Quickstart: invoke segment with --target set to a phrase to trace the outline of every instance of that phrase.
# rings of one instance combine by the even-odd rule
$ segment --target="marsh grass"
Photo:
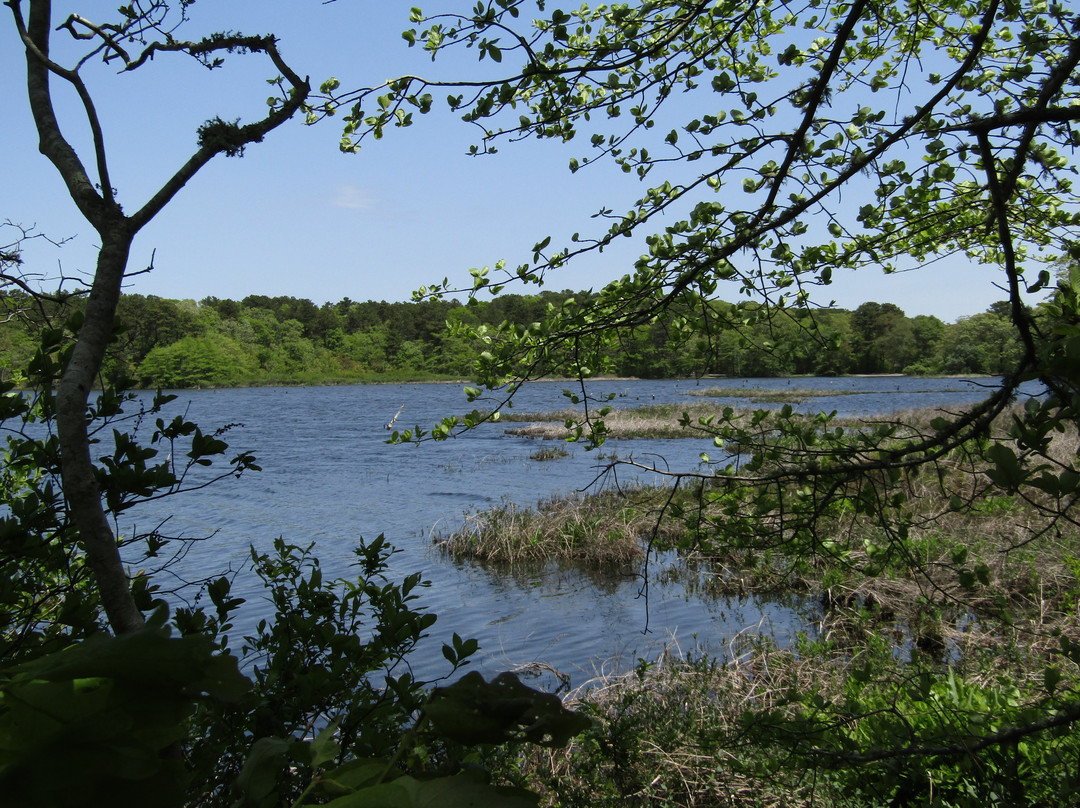
[[[854,389],[849,390],[830,388],[799,388],[795,387],[764,389],[760,388],[729,388],[714,387],[686,390],[684,395],[701,397],[735,399],[777,403],[801,403],[807,399],[857,395],[863,395],[870,391]],[[905,390],[904,393],[944,392],[939,390]],[[957,388],[949,392],[966,392],[967,388]]]
[[[689,571],[698,570],[697,586],[710,595],[732,595],[810,592],[821,600],[828,629],[865,638],[876,631],[891,630],[899,647],[944,658],[961,656],[1000,642],[1003,635],[1019,631],[1028,650],[1043,657],[1065,636],[1080,638],[1075,618],[1080,586],[1080,532],[1068,521],[1055,521],[1055,503],[1024,498],[992,487],[977,463],[970,460],[941,464],[930,474],[908,475],[889,496],[902,495],[903,507],[893,515],[903,524],[847,511],[823,516],[816,527],[819,540],[831,542],[829,551],[786,555],[781,548],[748,554],[743,546],[710,542]],[[1077,436],[1071,431],[1055,438],[1051,453],[1066,456],[1076,452]],[[723,520],[706,515],[707,530],[722,536]]]
[[[554,497],[541,501],[535,509],[504,503],[481,512],[467,515],[461,528],[449,534],[437,534],[435,540],[440,549],[457,558],[470,558],[508,566],[543,563],[553,560],[571,563],[581,563],[600,568],[620,567],[643,561],[648,542],[657,533],[669,541],[678,525],[657,523],[656,513],[665,493],[659,489],[628,488],[620,491],[608,490],[586,496],[572,495]]]
[[[612,410],[604,419],[608,437],[622,439],[658,439],[704,437],[701,429],[682,427],[679,422],[684,413],[689,415],[693,424],[700,418],[715,415],[718,409],[716,405],[700,402],[690,402],[683,404],[664,404]],[[555,440],[567,438],[570,434],[564,423],[569,420],[577,423],[583,416],[582,411],[570,409],[547,412],[503,414],[499,420],[510,422],[527,422],[524,426],[507,429],[507,434],[542,439]]]
[[[680,577],[691,592],[707,596],[746,596],[780,598],[808,594],[823,606],[829,631],[859,637],[885,631],[905,653],[924,653],[943,658],[999,641],[1002,620],[1029,627],[1027,644],[1045,641],[1051,634],[1074,636],[1080,569],[1080,537],[1068,522],[1057,526],[1039,504],[993,488],[975,459],[959,456],[927,474],[907,474],[888,494],[901,497],[902,507],[889,518],[901,519],[903,525],[857,511],[854,500],[816,515],[811,538],[791,543],[781,529],[775,541],[728,541],[733,516],[712,503],[712,484],[707,481],[673,491],[660,486],[550,499],[531,509],[506,505],[470,516],[460,530],[439,540],[445,552],[508,565],[556,561],[603,567],[639,563],[648,548],[679,551],[681,560],[666,575]],[[879,419],[852,419],[845,428],[857,429],[881,423],[905,423],[903,435],[931,434],[938,411],[909,411]],[[1051,450],[1063,458],[1074,457],[1080,443],[1074,430],[1056,436]],[[686,518],[672,516],[681,509]]]
[[[798,806],[811,804],[812,788],[795,780],[766,780],[756,772],[764,762],[742,753],[743,740],[723,748],[718,740],[734,741],[741,737],[745,709],[751,704],[764,706],[778,703],[790,682],[776,674],[782,668],[771,663],[781,657],[791,661],[791,653],[761,649],[761,656],[725,664],[705,656],[684,658],[676,649],[649,663],[640,660],[634,671],[600,675],[573,694],[566,704],[587,714],[594,720],[593,728],[564,749],[519,748],[513,767],[517,772],[517,781],[540,792],[544,804],[580,808],[621,808],[625,806]]]
[[[1050,699],[1047,675],[1052,670],[1058,692],[1074,694],[1080,689],[1080,665],[1060,653],[1065,640],[1080,644],[1080,534],[1070,520],[1053,521],[1053,502],[992,487],[978,454],[957,452],[925,474],[910,473],[891,484],[879,510],[868,512],[846,505],[821,512],[812,544],[728,541],[731,513],[710,510],[710,482],[679,491],[644,487],[624,496],[611,491],[541,503],[536,510],[478,514],[460,541],[467,550],[484,533],[500,550],[485,557],[515,559],[526,545],[542,554],[569,547],[578,563],[604,558],[601,549],[579,555],[580,548],[633,537],[623,562],[639,561],[642,542],[655,537],[657,546],[682,548],[684,564],[668,570],[701,594],[803,600],[806,628],[796,641],[784,648],[753,628],[732,640],[722,656],[670,654],[622,673],[602,673],[574,694],[570,704],[594,718],[594,726],[565,750],[507,749],[497,768],[507,780],[542,793],[545,805],[579,807],[651,806],[793,808],[899,804],[887,783],[931,781],[934,788],[979,788],[987,776],[1010,785],[1018,782],[1013,754],[990,748],[976,756],[906,756],[853,768],[837,767],[812,749],[828,734],[808,740],[810,731],[840,732],[852,749],[905,748],[988,731],[977,722],[1028,722]],[[1023,787],[1044,800],[1077,789],[1080,737],[1074,732],[1036,734],[1024,742]],[[906,424],[896,438],[933,434],[936,411],[911,411],[873,419],[850,419],[843,428],[861,429],[880,424]],[[1074,429],[1054,436],[1050,456],[1074,462],[1080,442]],[[1003,698],[1011,717],[979,712],[962,694]],[[938,682],[933,698],[919,700],[911,683]],[[673,504],[694,519],[671,518]],[[1010,415],[994,428],[1000,437]],[[895,509],[883,504],[898,494]]]
[[[702,419],[715,418],[725,406],[717,403],[698,401],[613,409],[604,419],[607,437],[617,439],[655,439],[712,438],[709,430],[701,426]],[[517,422],[525,425],[506,429],[506,434],[546,440],[564,440],[572,434],[566,426],[567,420],[577,424],[584,416],[582,410],[568,409],[541,412],[500,414],[500,422]],[[935,417],[949,414],[948,409],[938,408],[903,409],[888,415],[869,417],[834,417],[829,423],[832,428],[856,429],[882,423],[902,423],[909,427],[925,432],[932,431],[930,424]],[[754,410],[734,408],[732,423],[747,423],[753,418]],[[683,426],[680,422],[685,415],[689,420],[689,426]]]
[[[624,806],[664,806],[750,808],[824,808],[927,803],[889,801],[892,796],[880,783],[906,767],[919,775],[936,766],[933,776],[943,781],[955,762],[947,758],[899,757],[834,774],[828,759],[811,751],[822,739],[808,737],[808,715],[836,713],[835,726],[859,736],[859,724],[875,722],[875,714],[851,714],[853,696],[870,703],[884,698],[883,710],[886,714],[896,685],[945,675],[946,666],[908,663],[896,658],[880,638],[870,641],[825,630],[783,649],[751,628],[730,641],[728,655],[684,654],[675,646],[650,663],[640,659],[634,671],[602,672],[571,695],[566,704],[592,717],[594,726],[566,748],[546,750],[531,746],[506,749],[497,766],[514,783],[540,792],[544,805],[572,808],[620,808]],[[1018,663],[1025,654],[1015,646],[1006,644],[952,661],[951,668],[969,690],[1008,691],[1016,701],[1036,704],[1045,698],[1040,667]],[[1036,737],[1049,761],[1076,754],[1077,737]],[[1045,777],[1042,787],[1053,793],[1059,781],[1075,779],[1065,768],[1039,767],[1025,774],[1029,787]],[[947,711],[936,715],[931,701],[926,716],[913,718],[913,724],[896,724],[894,742],[926,730],[917,722],[953,721]],[[980,763],[974,757],[957,760],[958,770],[979,771]],[[852,691],[852,673],[872,670],[864,685]],[[1074,670],[1060,684],[1074,687],[1079,683]],[[808,714],[803,707],[809,693],[816,708]]]
[[[531,454],[529,459],[540,462],[560,459],[569,456],[569,452],[560,446],[553,447],[545,447]]]

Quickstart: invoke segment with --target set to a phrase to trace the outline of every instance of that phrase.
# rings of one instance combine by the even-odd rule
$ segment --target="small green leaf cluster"
[[[878,678],[878,666],[870,659],[865,665],[852,667],[843,695],[833,700],[816,692],[789,693],[788,698],[798,705],[797,716],[789,719],[790,737],[781,729],[776,736],[781,744],[791,743],[808,765],[820,769],[823,780],[840,795],[839,804],[914,804],[932,796],[934,805],[951,806],[1061,804],[1074,799],[1080,788],[1074,772],[1064,762],[1077,753],[1075,734],[1056,730],[1056,717],[1075,711],[1075,703],[1056,699],[1053,686],[1061,674],[1049,667],[1041,693],[1025,692],[1018,683],[1003,675],[990,682],[970,682],[950,669],[943,673],[915,672],[899,687]],[[860,767],[830,766],[829,761],[859,763]]]

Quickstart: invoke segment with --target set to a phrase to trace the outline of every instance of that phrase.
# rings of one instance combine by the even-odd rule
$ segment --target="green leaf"
[[[334,796],[342,794],[350,793],[364,786],[370,786],[383,777],[384,773],[388,775],[385,779],[389,781],[393,779],[394,773],[386,760],[364,758],[350,760],[340,766],[325,772],[321,777],[323,789]]]
[[[478,673],[472,672],[450,686],[435,689],[423,711],[441,735],[464,744],[492,743],[496,744],[516,738],[547,746],[564,746],[572,736],[587,729],[592,723],[587,717],[566,710],[556,696],[532,689],[522,683],[514,673],[501,673],[489,683]]]
[[[341,720],[340,716],[332,720],[316,737],[311,743],[311,765],[316,768],[320,768],[326,763],[330,762],[338,756],[340,749],[336,739],[336,735]]]
[[[1060,670],[1053,666],[1046,666],[1043,671],[1043,685],[1049,695],[1053,695],[1058,684],[1063,678]]]
[[[1008,490],[1014,490],[1023,482],[1027,475],[1020,465],[1018,456],[1011,448],[1002,443],[994,443],[987,451],[987,456],[996,466],[986,471],[987,476],[999,486]]]
[[[277,738],[259,738],[253,745],[235,781],[235,787],[243,795],[239,806],[262,806],[276,793],[279,782],[288,766],[290,749],[294,741]]]
[[[247,692],[251,682],[239,673],[236,657],[217,653],[210,639],[202,636],[172,637],[163,629],[148,628],[114,637],[99,634],[61,651],[15,668],[13,681],[31,680],[60,681],[90,678],[108,678],[155,685],[163,690],[172,689],[194,696],[205,694],[224,700],[236,700]]]

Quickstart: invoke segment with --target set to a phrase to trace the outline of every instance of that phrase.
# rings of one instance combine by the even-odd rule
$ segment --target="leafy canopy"
[[[638,260],[633,273],[611,283],[598,302],[557,319],[545,335],[504,334],[484,381],[494,381],[526,370],[506,363],[533,343],[649,322],[682,298],[711,297],[723,282],[770,304],[755,317],[810,304],[812,288],[829,284],[837,271],[870,267],[899,272],[956,255],[1003,270],[1019,328],[1031,352],[1030,323],[1020,310],[1020,294],[1046,287],[1051,275],[1038,263],[1066,253],[1078,227],[1069,151],[1076,141],[1070,125],[1080,114],[1071,101],[1079,52],[1075,14],[1065,5],[1041,3],[747,3],[662,0],[550,9],[548,2],[479,2],[470,14],[425,16],[416,8],[404,39],[437,58],[455,49],[472,48],[503,72],[471,83],[402,78],[376,90],[334,94],[334,104],[347,106],[344,149],[432,108],[432,93],[448,87],[447,103],[480,130],[476,152],[493,152],[499,145],[533,137],[572,142],[571,172],[605,161],[641,178],[646,187],[625,213],[601,210],[608,229],[574,237],[557,249],[548,237],[537,243],[532,264],[473,270],[474,291],[515,278],[536,282],[582,252],[601,250],[618,237],[645,232],[649,253]],[[424,294],[445,291],[446,282],[421,289]],[[540,16],[527,24],[523,14],[532,6]]]

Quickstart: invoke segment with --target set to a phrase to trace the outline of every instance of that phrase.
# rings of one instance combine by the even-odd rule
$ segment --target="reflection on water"
[[[557,566],[511,572],[448,559],[432,548],[432,534],[458,528],[466,511],[505,501],[528,506],[547,496],[582,489],[593,483],[602,460],[581,446],[566,443],[567,457],[541,462],[528,459],[539,447],[535,440],[505,435],[505,426],[491,423],[465,436],[437,444],[389,446],[384,426],[401,409],[398,428],[429,427],[445,415],[467,409],[459,385],[426,384],[182,391],[174,404],[207,431],[226,423],[243,423],[227,434],[232,449],[253,451],[264,470],[196,493],[138,507],[124,515],[144,529],[171,515],[167,526],[174,535],[214,537],[193,547],[183,562],[183,573],[194,578],[245,565],[249,544],[265,551],[278,536],[301,546],[313,541],[326,576],[348,576],[356,541],[383,533],[399,550],[390,563],[396,578],[419,570],[431,583],[419,601],[440,617],[415,664],[419,675],[443,669],[439,647],[453,633],[479,639],[486,672],[542,660],[580,680],[611,659],[628,668],[640,657],[655,657],[668,641],[688,648],[705,644],[720,652],[729,638],[748,627],[760,627],[784,643],[806,624],[798,606],[758,603],[751,599],[708,599],[663,575],[663,564],[652,564],[647,589],[638,575],[609,576]],[[984,397],[983,382],[894,378],[624,382],[597,383],[597,392],[616,392],[615,406],[705,400],[738,406],[777,406],[736,400],[687,398],[686,393],[706,387],[783,389],[858,390],[859,394],[805,399],[796,409],[858,416],[875,415],[918,406],[959,406]],[[696,469],[712,441],[690,439],[655,441],[608,441],[603,453],[654,459],[659,468]],[[528,384],[519,394],[515,407],[519,411],[563,409],[565,382]],[[237,627],[241,632],[270,610],[256,580],[240,576],[234,593],[249,600]],[[647,477],[640,469],[619,482]]]

